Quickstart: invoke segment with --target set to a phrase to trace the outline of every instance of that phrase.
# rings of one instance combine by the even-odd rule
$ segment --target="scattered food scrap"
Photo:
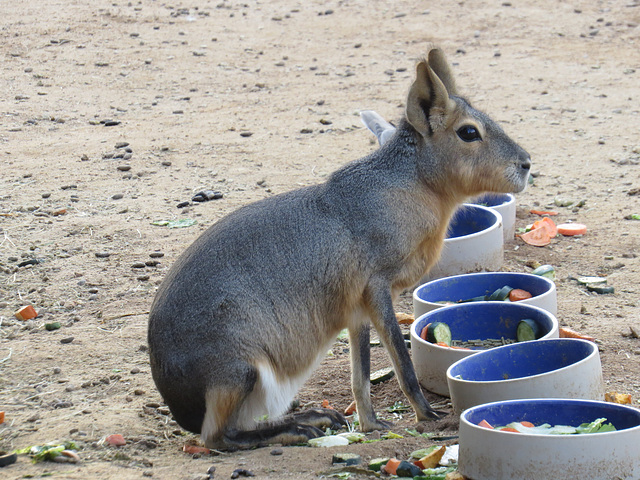
[[[120,434],[110,434],[105,438],[105,442],[113,446],[122,446],[126,445],[126,441],[122,435]]]
[[[590,336],[581,334],[569,328],[565,327],[559,327],[559,338],[573,338],[585,340],[595,342],[595,337]]]
[[[587,232],[587,228],[584,224],[574,223],[564,223],[566,224],[561,224],[557,226],[557,232],[564,236],[570,236],[583,235]]]
[[[27,305],[22,307],[13,314],[19,320],[25,321],[30,319],[37,318],[37,313],[32,305]]]
[[[50,443],[43,445],[31,446],[14,452],[19,455],[24,454],[29,455],[32,459],[33,463],[37,463],[43,461],[52,461],[62,463],[76,463],[80,460],[77,454],[77,447],[75,443],[71,441],[68,441],[61,444],[54,443]]]
[[[396,314],[396,318],[399,324],[406,325],[411,325],[414,321],[414,316],[412,315],[401,312],[397,312]]]
[[[615,392],[605,392],[605,401],[612,403],[623,404],[632,404],[632,398],[630,394],[623,394]]]

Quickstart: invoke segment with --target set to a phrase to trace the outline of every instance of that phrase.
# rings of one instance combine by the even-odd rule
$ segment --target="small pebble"
[[[140,389],[136,389],[135,391],[134,389],[134,395],[139,396],[145,395],[146,392],[144,390]]]
[[[275,448],[270,451],[270,454],[274,456],[278,456],[283,455],[283,449],[281,448]]]
[[[146,266],[144,262],[135,262],[132,264],[132,268],[144,268]]]
[[[112,120],[107,120],[100,122],[103,123],[105,127],[115,126],[119,125],[121,123],[120,121]]]
[[[53,370],[53,374],[60,374],[61,372],[61,368],[59,367],[54,367]]]
[[[119,142],[115,144],[115,148],[118,149],[127,147],[131,144],[128,142]]]
[[[42,198],[45,199],[50,198],[51,194],[52,193],[47,192],[42,194]]]
[[[117,165],[117,170],[125,172],[130,170],[131,168],[131,166],[129,165],[119,165],[118,167]]]
[[[160,258],[164,257],[164,253],[162,252],[152,252],[148,255],[152,258]]]
[[[114,194],[112,197],[113,200],[117,200],[122,199],[124,195],[121,193],[117,193],[119,194]]]
[[[136,374],[141,372],[140,368],[136,367],[135,367],[130,370],[131,375],[132,374]]]
[[[98,258],[108,258],[110,255],[110,253],[108,252],[96,252],[95,255]]]
[[[148,281],[150,277],[149,275],[142,275],[137,277],[137,280],[142,281]]]
[[[68,344],[73,342],[74,338],[73,336],[69,336],[71,337],[67,337],[60,339],[60,343],[63,344]]]
[[[240,477],[241,476],[247,477],[251,477],[256,476],[251,471],[241,468],[239,469],[234,470],[231,476],[232,479],[236,479]]]
[[[177,208],[183,208],[187,207],[192,203],[188,201],[184,201],[177,204]]]

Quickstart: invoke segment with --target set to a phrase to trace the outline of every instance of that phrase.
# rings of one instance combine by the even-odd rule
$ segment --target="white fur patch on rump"
[[[254,365],[258,372],[258,377],[253,390],[244,400],[238,411],[234,424],[227,424],[229,419],[216,419],[216,404],[219,398],[215,389],[208,391],[206,397],[207,408],[201,431],[201,438],[206,445],[208,440],[216,438],[221,434],[220,429],[230,427],[240,430],[249,430],[255,428],[259,422],[276,420],[284,414],[288,409],[297,392],[325,356],[334,339],[321,349],[317,357],[308,368],[291,377],[280,375],[267,360],[258,362]]]

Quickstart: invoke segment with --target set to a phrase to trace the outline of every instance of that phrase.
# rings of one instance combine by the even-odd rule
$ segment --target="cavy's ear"
[[[424,136],[428,136],[438,130],[446,128],[449,119],[455,108],[455,102],[450,99],[450,95],[455,95],[455,84],[451,70],[444,54],[439,48],[431,48],[425,59],[419,62],[416,67],[416,78],[410,89],[407,100],[406,113],[407,119],[416,130]]]

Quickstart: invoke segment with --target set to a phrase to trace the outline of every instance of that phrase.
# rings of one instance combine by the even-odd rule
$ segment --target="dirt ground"
[[[211,465],[217,466],[215,478],[229,478],[235,468],[247,468],[259,478],[318,478],[330,468],[333,450],[285,447],[282,455],[271,455],[272,448],[195,458],[180,450],[193,436],[176,427],[152,382],[146,349],[147,313],[157,287],[173,261],[198,234],[227,213],[246,203],[321,181],[336,168],[377,148],[372,136],[359,122],[358,111],[371,108],[391,120],[399,119],[415,62],[430,41],[441,45],[452,63],[460,91],[504,126],[505,130],[531,153],[536,183],[518,196],[518,228],[533,222],[532,208],[559,210],[558,222],[579,221],[589,227],[583,238],[558,238],[542,249],[516,241],[506,246],[504,271],[531,271],[526,262],[550,263],[556,267],[560,323],[599,338],[607,389],[632,394],[636,406],[640,397],[640,340],[629,335],[631,326],[640,325],[640,221],[624,218],[640,212],[640,3],[636,0],[458,1],[255,1],[193,0],[189,2],[44,0],[37,2],[0,2],[1,25],[0,224],[0,408],[7,416],[0,428],[0,451],[67,439],[78,442],[81,464],[31,463],[25,456],[0,471],[1,478],[53,478],[202,479]],[[324,398],[341,410],[351,402],[347,343],[339,342],[298,396],[302,406],[318,406]],[[404,455],[430,442],[407,435],[404,428],[416,426],[413,414],[390,414],[386,409],[404,398],[394,380],[372,388],[379,415],[397,422],[393,431],[406,437],[337,449],[359,453],[365,458]],[[606,274],[615,294],[591,294],[568,277]],[[177,205],[205,188],[223,193],[223,198],[179,209]],[[21,322],[12,313],[30,303],[39,313],[37,319]],[[457,418],[422,427],[426,431],[457,431]],[[122,433],[129,444],[119,448],[104,445],[103,438],[112,433]],[[184,229],[155,226],[152,221],[197,220]],[[389,364],[382,348],[373,348],[373,370]],[[411,313],[410,294],[405,294],[396,310]],[[558,207],[554,200],[572,200],[582,206]],[[432,395],[430,399],[446,409],[446,400]],[[55,322],[62,327],[49,332],[44,325]]]

